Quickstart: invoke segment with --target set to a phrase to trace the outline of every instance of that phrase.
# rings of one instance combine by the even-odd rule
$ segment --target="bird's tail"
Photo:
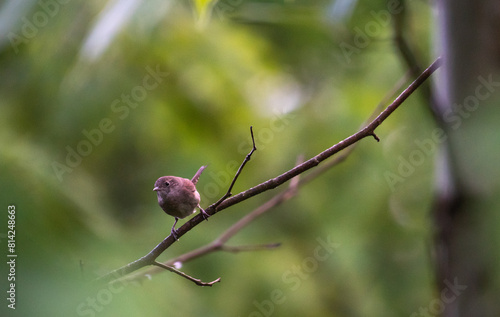
[[[195,186],[198,181],[202,173],[207,166],[205,165],[206,166],[201,166],[197,172],[196,173],[191,180],[194,185],[195,183]]]

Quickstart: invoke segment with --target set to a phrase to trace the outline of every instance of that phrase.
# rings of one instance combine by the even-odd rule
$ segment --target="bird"
[[[175,227],[179,219],[182,219],[196,212],[196,208],[199,208],[200,212],[206,221],[209,216],[200,205],[200,195],[196,188],[196,185],[202,173],[207,166],[205,165],[200,167],[191,180],[185,178],[174,176],[163,176],[157,179],[154,185],[153,191],[156,191],[159,205],[165,213],[174,217],[175,221],[171,229],[171,235],[178,241],[176,228]]]

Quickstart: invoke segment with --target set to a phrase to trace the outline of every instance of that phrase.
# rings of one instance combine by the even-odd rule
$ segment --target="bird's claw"
[[[199,207],[200,211],[201,214],[204,219],[208,221],[208,218],[211,216],[209,215],[205,212],[203,208]]]
[[[171,230],[171,234],[177,242],[178,241],[179,241],[177,234],[177,229],[176,231],[173,227]]]

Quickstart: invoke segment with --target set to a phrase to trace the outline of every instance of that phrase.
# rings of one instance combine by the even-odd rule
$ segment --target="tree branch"
[[[373,136],[377,139],[374,131],[383,122],[436,70],[441,66],[441,58],[438,58],[387,107],[371,122],[359,131],[336,144],[301,164],[282,174],[229,198],[211,205],[205,210],[208,214],[212,215],[220,211],[266,191],[277,187],[298,175],[318,165],[325,160],[342,150],[354,144],[368,136]],[[171,245],[177,241],[170,236],[162,241],[151,251],[143,257],[105,275],[98,279],[98,281],[107,282],[128,274],[148,265],[153,265],[157,257]],[[180,237],[204,220],[202,216],[198,214],[187,222],[177,230],[178,237]],[[248,155],[242,165],[242,166],[249,160]],[[251,152],[255,152],[255,144]]]
[[[225,200],[233,194],[231,192],[237,179],[241,173],[242,169],[251,158],[252,154],[257,150],[255,143],[255,141],[253,132],[253,128],[251,125],[250,130],[253,147],[251,151],[247,154],[244,160],[237,171],[225,195],[219,199],[216,203],[215,203],[210,207],[216,208]]]
[[[172,267],[156,261],[155,262],[154,260],[153,265],[157,266],[169,271],[177,274],[191,281],[200,286],[210,286],[210,287],[214,284],[218,282],[220,282],[221,278],[220,277],[213,281],[209,282],[202,282],[201,280],[197,279],[194,278]]]
[[[412,94],[434,71],[440,67],[442,58],[438,58],[414,81],[384,110],[369,124],[358,132],[350,136],[322,152],[303,163],[284,173],[245,191],[229,198],[218,206],[216,212],[222,210],[256,195],[271,189],[275,188],[294,177],[316,166],[323,161],[340,151],[368,136],[373,136],[376,128],[384,121]]]

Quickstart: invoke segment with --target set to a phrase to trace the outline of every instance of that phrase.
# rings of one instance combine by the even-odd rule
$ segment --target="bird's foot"
[[[200,212],[204,219],[208,221],[208,218],[211,216],[207,214],[204,209],[199,206],[198,206],[200,210]]]
[[[174,238],[175,240],[179,241],[177,234],[177,229],[176,231],[173,227],[171,230],[171,234]]]

